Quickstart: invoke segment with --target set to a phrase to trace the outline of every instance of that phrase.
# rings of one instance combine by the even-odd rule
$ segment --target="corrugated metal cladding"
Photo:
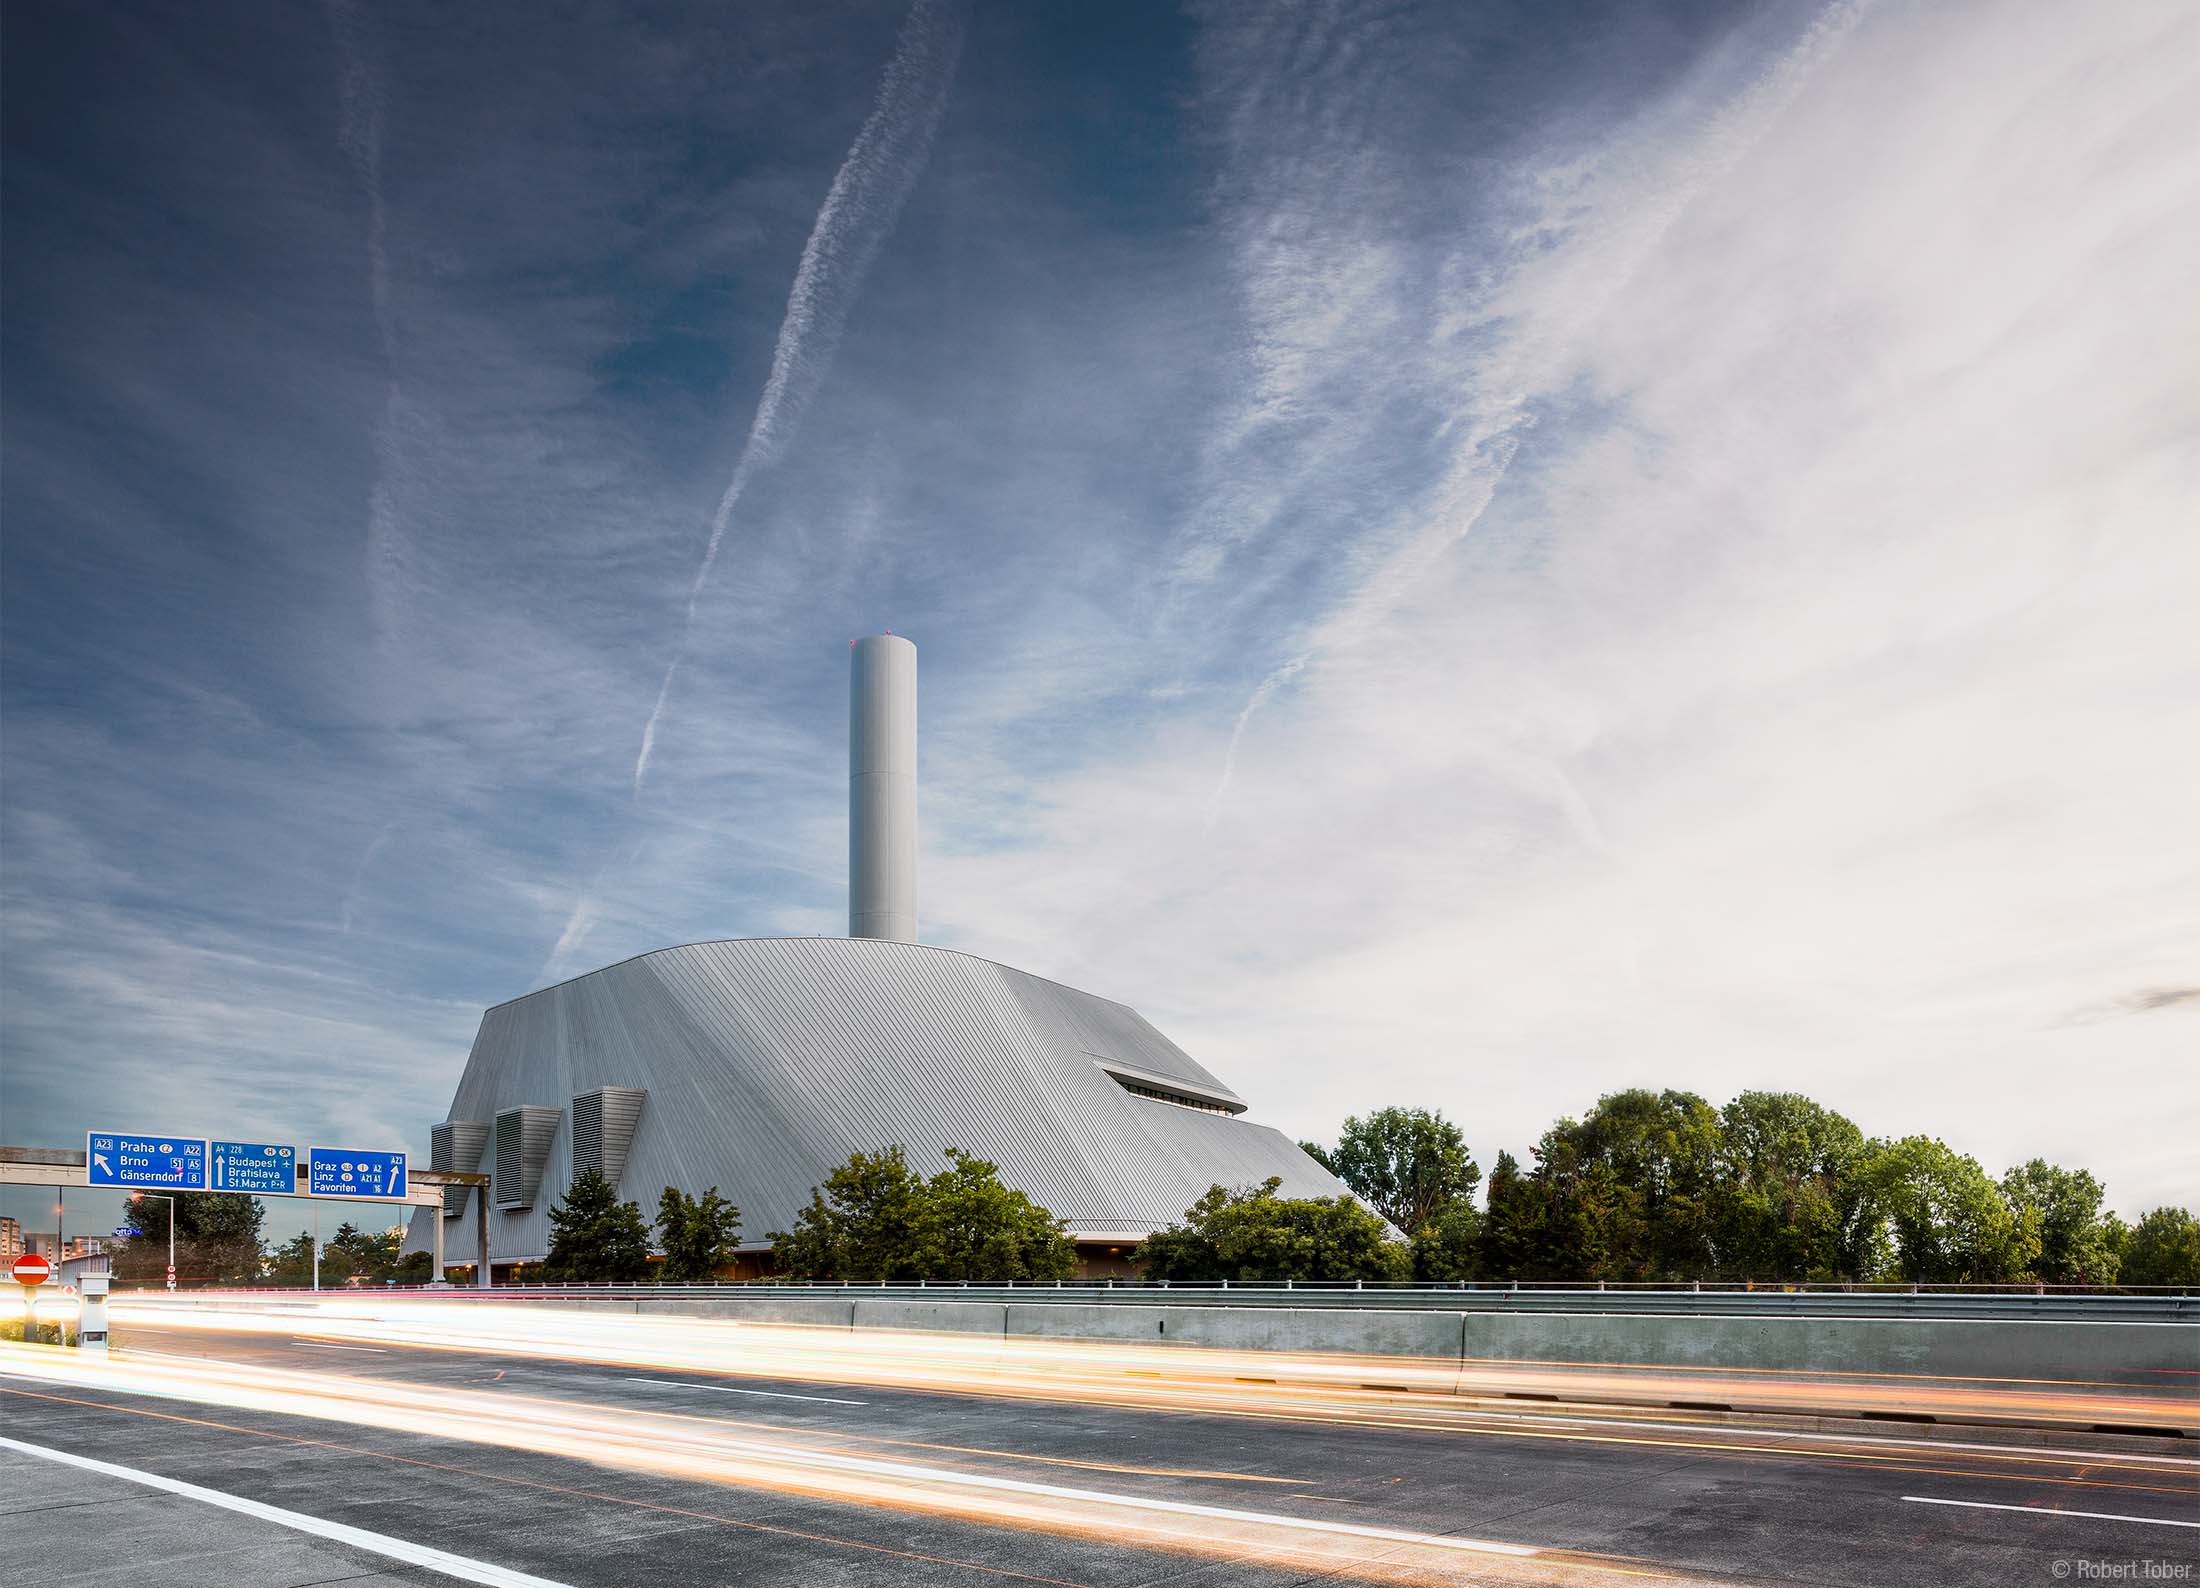
[[[608,1087],[646,1092],[625,1165],[622,1194],[650,1207],[667,1184],[696,1194],[714,1185],[741,1208],[744,1242],[789,1227],[814,1188],[853,1152],[900,1144],[921,1173],[938,1170],[950,1145],[997,1162],[1003,1178],[1079,1231],[1143,1233],[1173,1221],[1213,1184],[1244,1185],[1278,1175],[1287,1195],[1345,1195],[1346,1189],[1278,1130],[1133,1094],[1105,1071],[1104,1063],[1242,1110],[1244,1101],[1130,1008],[969,955],[886,939],[793,938],[714,942],[657,950],[487,1011],[449,1112],[451,1120],[498,1119],[498,1205],[489,1222],[495,1261],[534,1260],[548,1249],[548,1210],[574,1176],[580,1129],[549,1133],[539,1195],[528,1185],[523,1206],[506,1206],[505,1116],[545,1098],[576,1099]]]
[[[474,1120],[453,1120],[435,1126],[431,1134],[431,1168],[440,1171],[477,1173],[487,1145],[490,1129],[486,1122]],[[460,1218],[467,1210],[467,1199],[472,1187],[452,1186],[444,1189],[444,1217]]]
[[[496,1111],[496,1159],[493,1179],[494,1201],[499,1209],[530,1209],[536,1203],[562,1109],[545,1105],[519,1105]]]
[[[615,1190],[619,1187],[631,1143],[647,1094],[640,1088],[601,1087],[574,1097],[572,1105],[575,1174],[598,1171]]]

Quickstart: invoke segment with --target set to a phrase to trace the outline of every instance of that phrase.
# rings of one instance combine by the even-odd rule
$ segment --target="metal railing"
[[[224,1295],[275,1298],[362,1296],[513,1301],[597,1300],[762,1302],[777,1299],[902,1300],[1036,1304],[1205,1306],[1426,1311],[1624,1313],[1636,1314],[2010,1319],[2200,1323],[2200,1292],[2175,1288],[2110,1290],[2096,1287],[1830,1284],[1574,1285],[1546,1282],[1466,1283],[1438,1286],[1351,1282],[1186,1283],[1104,1280],[1051,1282],[800,1283],[761,1281],[690,1284],[629,1283],[605,1284],[500,1283],[494,1288],[369,1286],[312,1291],[259,1287],[191,1291],[193,1297]]]

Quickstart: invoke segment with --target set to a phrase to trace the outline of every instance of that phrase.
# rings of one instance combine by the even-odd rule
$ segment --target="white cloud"
[[[2200,411],[2200,208],[2184,108],[2200,98],[2200,23],[2182,6],[1893,8],[1817,30],[1753,82],[1699,77],[1594,149],[1554,149],[1517,172],[1522,193],[1551,196],[1504,265],[1448,259],[1447,279],[1489,281],[1466,306],[1388,298],[1372,316],[1408,339],[1420,323],[1453,382],[1454,467],[1402,516],[1389,553],[1310,631],[1303,673],[1249,718],[1170,725],[1141,759],[1041,786],[1045,838],[1033,852],[933,858],[927,894],[958,940],[1139,1002],[1288,1128],[1327,1131],[1344,1112],[1399,1099],[1443,1105],[1487,1156],[1624,1084],[1805,1089],[1884,1132],[1937,1131],[1996,1168],[2036,1152],[2096,1168],[2124,1208],[2194,1197],[2196,1015],[2186,1004],[2082,1023],[2066,1016],[2200,973],[2200,869],[2189,795],[2200,783],[2200,539],[2192,533]],[[1350,384],[1368,351],[1349,344],[1292,380]],[[1224,736],[1235,760],[1220,824],[1203,830]],[[1285,327],[1328,349],[1334,317],[1287,306]]]

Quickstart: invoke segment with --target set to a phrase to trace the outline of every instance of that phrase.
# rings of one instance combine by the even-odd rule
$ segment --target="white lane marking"
[[[2200,1458],[2132,1452],[2086,1451],[2058,1447],[1909,1438],[1864,1429],[1854,1434],[1756,1428],[1747,1424],[1693,1424],[1678,1422],[1657,1422],[1600,1417],[1587,1422],[1558,1425],[1593,1430],[1616,1428],[1669,1432],[1677,1427],[1699,1428],[1732,1427],[1735,1436],[1782,1441],[1821,1442],[1939,1452],[1959,1450],[2039,1457],[2069,1458],[2090,1464],[2114,1464],[2121,1461],[2143,1461],[2145,1465],[2200,1467]],[[1539,1427],[1551,1425],[1549,1420],[1532,1413],[1478,1413],[1459,1408],[1456,1417],[1530,1422]]]
[[[0,1447],[186,1497],[472,1583],[495,1588],[567,1588],[564,1584],[523,1572],[207,1488],[157,1474],[0,1436]]]
[[[864,1406],[866,1402],[838,1398],[780,1392],[771,1392],[725,1386],[660,1380],[636,1377],[625,1377],[622,1381],[662,1387],[703,1390],[715,1392],[770,1398],[778,1398],[852,1406]]]
[[[389,1354],[386,1348],[368,1347],[294,1338],[292,1343],[312,1348],[345,1350],[381,1354]]]
[[[2188,1528],[2200,1528],[2200,1521],[2193,1521],[2112,1513],[2103,1513],[1919,1496],[1902,1496],[1905,1502],[2029,1514],[2103,1520]]]

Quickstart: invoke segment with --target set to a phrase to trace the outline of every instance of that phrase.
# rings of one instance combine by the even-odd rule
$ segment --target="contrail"
[[[393,820],[385,823],[363,851],[355,865],[350,882],[340,903],[341,930],[348,934],[353,930],[356,907],[368,869],[393,834],[397,823]]]
[[[375,438],[377,470],[369,501],[367,573],[376,631],[387,644],[394,638],[398,622],[397,597],[404,580],[407,551],[403,543],[391,481],[398,464],[396,429],[401,397],[397,377],[396,340],[386,239],[387,216],[382,173],[386,96],[374,64],[371,26],[352,0],[327,0],[326,6],[339,55],[339,142],[369,203],[367,250],[372,311],[387,381],[384,410]]]
[[[1237,717],[1227,748],[1219,781],[1209,799],[1203,830],[1211,833],[1216,824],[1234,776],[1235,763],[1241,742],[1251,719],[1275,692],[1301,671],[1312,658],[1312,651],[1306,651],[1292,658],[1273,671],[1261,681]]]
[[[871,111],[837,172],[814,222],[793,281],[767,381],[731,478],[712,518],[708,541],[688,596],[682,638],[648,719],[633,774],[634,792],[639,795],[674,675],[687,650],[699,601],[737,504],[756,475],[779,459],[830,365],[850,309],[927,158],[952,85],[962,41],[961,11],[951,0],[917,0],[904,22]]]

